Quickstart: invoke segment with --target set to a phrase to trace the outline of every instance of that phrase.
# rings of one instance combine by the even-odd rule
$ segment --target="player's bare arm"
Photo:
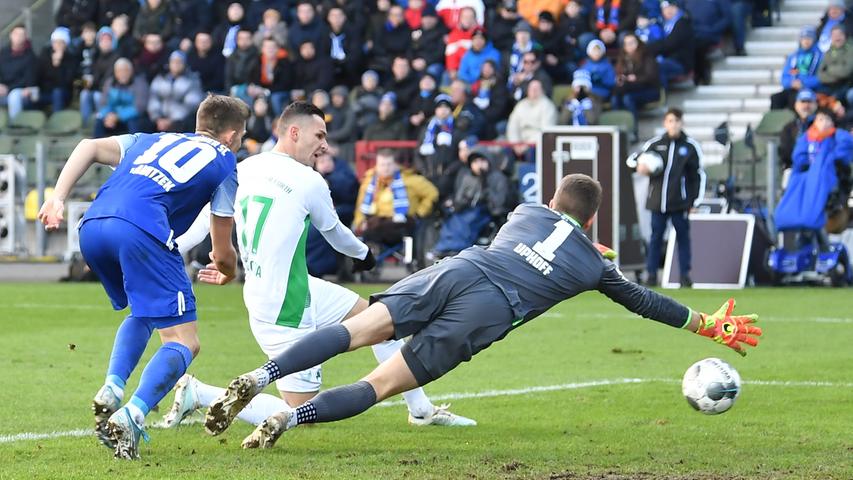
[[[232,217],[222,217],[212,214],[210,228],[211,240],[213,249],[211,253],[212,266],[215,266],[216,277],[214,282],[203,280],[209,283],[224,284],[229,282],[235,278],[237,269],[237,254],[231,241],[234,221]],[[202,279],[201,271],[198,278]]]

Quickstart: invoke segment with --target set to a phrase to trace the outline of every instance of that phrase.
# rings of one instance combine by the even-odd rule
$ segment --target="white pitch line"
[[[562,391],[613,385],[638,384],[655,382],[674,383],[681,383],[679,379],[651,378],[621,378],[617,379],[607,379],[551,385],[526,387],[527,388],[499,390],[489,390],[478,392],[461,392],[433,395],[429,397],[435,401],[525,395],[546,392]],[[30,440],[40,440],[70,437],[83,437],[93,435],[93,429],[79,429],[67,431],[56,431],[48,433],[37,433],[29,432],[6,435],[0,435],[0,444],[11,443]],[[792,387],[816,387],[853,388],[853,383],[847,382],[842,383],[822,381],[796,381],[755,380],[742,382],[746,385]],[[376,406],[385,407],[403,405],[403,400],[381,402]],[[156,422],[148,428],[162,428]],[[201,423],[197,419],[189,423]],[[186,420],[183,424],[187,424]]]

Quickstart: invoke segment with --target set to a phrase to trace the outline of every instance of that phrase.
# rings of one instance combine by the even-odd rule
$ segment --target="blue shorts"
[[[156,328],[164,328],[196,320],[195,298],[180,255],[177,250],[171,251],[163,244],[133,224],[117,217],[87,219],[79,228],[79,241],[82,254],[87,263],[100,280],[115,309],[120,310],[130,305],[131,314],[135,317],[151,318]]]

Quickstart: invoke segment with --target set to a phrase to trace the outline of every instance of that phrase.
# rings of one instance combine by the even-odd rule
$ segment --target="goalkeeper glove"
[[[745,344],[755,347],[758,343],[758,336],[762,335],[762,328],[751,325],[758,320],[758,315],[754,314],[744,315],[732,315],[735,304],[735,299],[729,299],[720,309],[711,315],[700,313],[700,324],[695,333],[710,338],[717,343],[724,344],[742,356],[746,356],[746,352],[741,344]]]
[[[364,259],[353,258],[353,262],[352,273],[368,271],[374,268],[376,264],[376,260],[371,250],[368,251]]]
[[[612,261],[616,259],[617,253],[611,248],[599,243],[592,243],[595,247],[601,254],[604,258]]]

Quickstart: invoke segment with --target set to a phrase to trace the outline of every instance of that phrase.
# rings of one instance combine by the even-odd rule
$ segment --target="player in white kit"
[[[260,347],[269,358],[277,356],[305,335],[323,327],[339,323],[365,309],[368,302],[346,288],[308,275],[305,248],[309,226],[313,224],[334,249],[354,259],[355,270],[371,269],[376,262],[368,248],[337,217],[326,182],[311,166],[327,149],[325,125],[322,112],[311,104],[297,102],[286,109],[279,122],[279,142],[273,150],[250,157],[239,164],[235,216],[238,244],[246,276],[243,294],[252,331]],[[284,400],[271,395],[259,396],[243,410],[239,417],[255,425],[286,406],[300,405],[318,393],[321,383],[321,365],[279,379],[276,384]],[[207,405],[225,390],[205,384],[186,374],[177,385],[175,402],[165,420],[166,426],[174,426],[195,410]],[[410,413],[409,422],[415,425],[477,425],[473,420],[450,413],[446,406],[434,407],[420,388],[404,394]],[[204,214],[199,223],[193,226],[185,237],[176,240],[182,251],[194,245],[205,235]],[[373,352],[381,363],[401,348],[402,340],[377,345]],[[199,280],[208,283],[219,283],[221,276],[214,266],[199,271]]]

